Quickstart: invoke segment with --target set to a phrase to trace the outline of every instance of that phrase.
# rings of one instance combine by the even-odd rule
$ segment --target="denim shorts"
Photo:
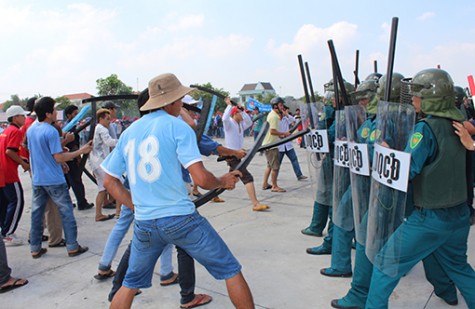
[[[180,247],[184,250],[192,257],[206,268],[213,277],[218,280],[222,280],[230,278],[240,273],[242,267],[219,235],[204,217],[195,212],[188,215],[174,216],[150,220],[135,220],[134,233],[132,242],[129,266],[123,285],[128,288],[147,288],[151,286],[153,272],[158,258],[166,245],[172,243]]]

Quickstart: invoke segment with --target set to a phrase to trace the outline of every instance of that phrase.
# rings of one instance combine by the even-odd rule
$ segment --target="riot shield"
[[[412,105],[380,101],[378,105],[376,128],[376,141],[374,148],[373,161],[371,175],[371,187],[368,214],[368,219],[366,243],[366,254],[369,260],[380,270],[389,276],[396,276],[399,260],[401,243],[390,237],[403,221],[406,202],[410,163],[410,154],[403,151],[406,147],[414,127],[416,113]]]
[[[301,104],[301,113],[303,128],[311,128],[310,132],[304,138],[307,156],[307,160],[312,188],[316,194],[315,200],[321,204],[330,206],[332,199],[332,179],[333,173],[331,157],[329,151],[329,146],[326,122],[325,106],[322,103]],[[315,128],[309,127],[312,122]],[[312,117],[312,121],[310,121],[309,117]]]
[[[333,223],[344,230],[351,231],[354,227],[353,219],[352,202],[349,171],[348,141],[347,136],[344,110],[339,110],[335,112],[335,132],[334,155],[333,193]]]
[[[354,105],[345,107],[345,115],[348,145],[348,149],[350,168],[350,173],[351,191],[353,203],[353,211],[355,234],[356,239],[360,244],[364,245],[366,240],[366,225],[361,223],[367,215],[370,189],[370,162],[366,140],[369,136],[371,120],[366,118],[366,108],[360,105]]]

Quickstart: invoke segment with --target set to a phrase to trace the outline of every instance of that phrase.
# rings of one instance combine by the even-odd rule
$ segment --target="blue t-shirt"
[[[59,134],[57,130],[51,124],[44,122],[34,122],[27,131],[28,146],[30,154],[30,163],[32,175],[32,181],[33,185],[37,186],[58,185],[66,182],[61,166],[54,158],[53,154],[61,153],[63,150],[61,146]]]
[[[199,143],[198,144],[199,151],[201,155],[209,156],[212,154],[218,155],[217,148],[217,147],[222,145],[213,140],[208,136],[207,135],[203,135]],[[191,183],[192,180],[189,173],[186,169],[182,167],[182,173],[183,181],[187,183]]]
[[[101,165],[108,174],[119,179],[125,172],[129,181],[133,201],[135,208],[135,219],[140,220],[149,220],[164,217],[190,214],[195,211],[194,204],[189,200],[185,184],[182,179],[181,166],[187,167],[202,160],[197,146],[195,133],[188,124],[170,115],[164,111],[160,110],[149,114],[136,121],[122,134],[116,147]]]

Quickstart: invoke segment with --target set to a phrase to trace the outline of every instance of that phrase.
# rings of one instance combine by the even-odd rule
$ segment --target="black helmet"
[[[285,104],[285,102],[282,97],[277,96],[277,97],[272,98],[270,102],[272,104],[276,104],[280,103]]]

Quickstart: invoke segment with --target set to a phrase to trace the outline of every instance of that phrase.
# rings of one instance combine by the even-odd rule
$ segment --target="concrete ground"
[[[297,181],[288,158],[284,158],[279,177],[279,185],[288,190],[285,194],[261,190],[263,173],[265,166],[265,156],[256,155],[249,168],[255,179],[255,185],[259,200],[272,206],[271,211],[259,213],[252,211],[244,186],[240,182],[235,190],[221,194],[226,203],[210,203],[200,208],[200,213],[208,219],[225,241],[243,266],[243,272],[251,288],[257,308],[330,308],[330,301],[345,295],[351,283],[351,278],[330,278],[319,275],[319,269],[330,266],[331,256],[313,256],[305,253],[305,248],[319,245],[323,239],[302,235],[300,230],[309,224],[312,212],[313,194],[309,181]],[[114,220],[98,223],[94,221],[94,209],[83,211],[75,211],[78,227],[78,243],[89,247],[89,251],[79,257],[69,258],[64,248],[51,248],[42,258],[35,260],[31,258],[28,246],[8,247],[7,252],[10,266],[14,276],[28,278],[28,286],[0,295],[0,308],[10,309],[21,308],[49,309],[54,308],[105,308],[109,306],[107,299],[112,280],[98,281],[92,277],[97,273],[97,265],[110,230],[114,224]],[[432,286],[425,280],[422,267],[419,263],[399,284],[390,298],[390,308],[438,309],[450,307],[433,294]],[[157,265],[152,288],[146,289],[134,301],[133,308],[179,308],[179,289],[177,285],[166,287],[160,287]],[[196,293],[208,293],[214,300],[204,308],[232,308],[224,282],[214,280],[200,264],[196,265]],[[31,204],[31,183],[27,174],[21,172],[26,204],[17,235],[26,240],[30,224]],[[204,158],[206,167],[219,175],[227,170],[225,163],[216,163],[216,157]],[[475,245],[474,226],[469,237],[468,253],[470,265],[475,265]],[[96,186],[84,175],[88,201],[95,202]],[[123,242],[113,265],[114,270],[132,236],[131,230]],[[306,155],[302,149],[296,148],[303,173],[308,175]],[[468,308],[459,292],[459,304],[456,308]],[[252,146],[252,138],[246,138],[245,147]],[[104,213],[113,213],[111,209]]]

